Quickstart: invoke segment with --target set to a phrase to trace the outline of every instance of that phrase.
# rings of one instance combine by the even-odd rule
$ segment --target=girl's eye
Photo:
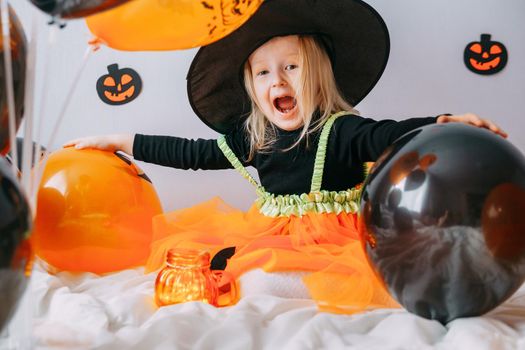
[[[262,76],[268,74],[268,70],[262,70],[258,72],[257,72],[256,76]]]
[[[291,65],[287,65],[285,68],[285,70],[292,70],[298,68],[298,66],[294,64],[289,64]]]

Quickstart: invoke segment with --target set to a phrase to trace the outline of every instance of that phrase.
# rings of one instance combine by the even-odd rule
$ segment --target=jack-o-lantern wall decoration
[[[134,70],[130,68],[125,68],[119,69],[118,64],[112,64],[107,67],[109,73],[100,77],[97,82],[96,86],[99,97],[104,102],[111,105],[121,105],[132,101],[139,95],[142,89],[142,81],[138,73]]]
[[[483,75],[490,75],[501,71],[505,66],[507,62],[508,56],[506,47],[500,42],[492,41],[490,34],[481,34],[480,41],[475,41],[468,44],[464,51],[464,62],[468,69],[475,73]]]

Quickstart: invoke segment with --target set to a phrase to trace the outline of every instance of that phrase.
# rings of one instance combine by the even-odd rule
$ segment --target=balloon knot
[[[105,41],[100,38],[96,37],[95,37],[88,41],[88,43],[92,48],[94,52],[99,50],[101,45],[104,44],[106,44]]]

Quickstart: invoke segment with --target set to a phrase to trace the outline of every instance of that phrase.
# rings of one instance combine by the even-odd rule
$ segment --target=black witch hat
[[[332,62],[335,79],[344,98],[354,106],[366,96],[377,82],[385,69],[389,53],[389,37],[387,28],[381,17],[372,7],[360,0],[266,0],[249,20],[233,33],[226,37],[199,50],[192,63],[187,77],[188,93],[191,105],[196,114],[209,126],[220,133],[226,133],[236,124],[251,112],[251,103],[244,87],[243,67],[250,54],[273,37],[300,34],[314,35],[321,39]]]

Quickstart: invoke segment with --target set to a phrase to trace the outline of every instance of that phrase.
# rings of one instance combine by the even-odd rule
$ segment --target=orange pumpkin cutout
[[[101,100],[106,103],[112,105],[120,105],[128,103],[135,99],[140,93],[142,89],[142,81],[139,75],[135,70],[128,68],[119,69],[118,64],[112,64],[107,67],[108,71],[108,74],[104,75],[98,79],[96,89],[97,87],[97,92]]]
[[[114,9],[86,18],[86,23],[93,34],[103,42],[114,49],[131,51],[158,50],[174,50],[191,48],[207,45],[224,37],[238,28],[256,12],[264,0],[134,0]]]
[[[80,272],[104,273],[116,271],[144,264],[148,256],[152,237],[152,217],[161,213],[161,204],[153,186],[145,174],[128,159],[121,155],[95,150],[77,150],[73,148],[65,148],[51,154],[45,167],[37,198],[37,208],[33,234],[31,238],[35,254],[48,263],[52,270],[62,270]]]
[[[464,62],[468,69],[475,73],[483,75],[490,75],[501,71],[506,65],[508,57],[506,48],[501,42],[491,41],[491,34],[481,34],[481,38],[479,42],[475,41],[468,44],[465,49],[464,54]]]

